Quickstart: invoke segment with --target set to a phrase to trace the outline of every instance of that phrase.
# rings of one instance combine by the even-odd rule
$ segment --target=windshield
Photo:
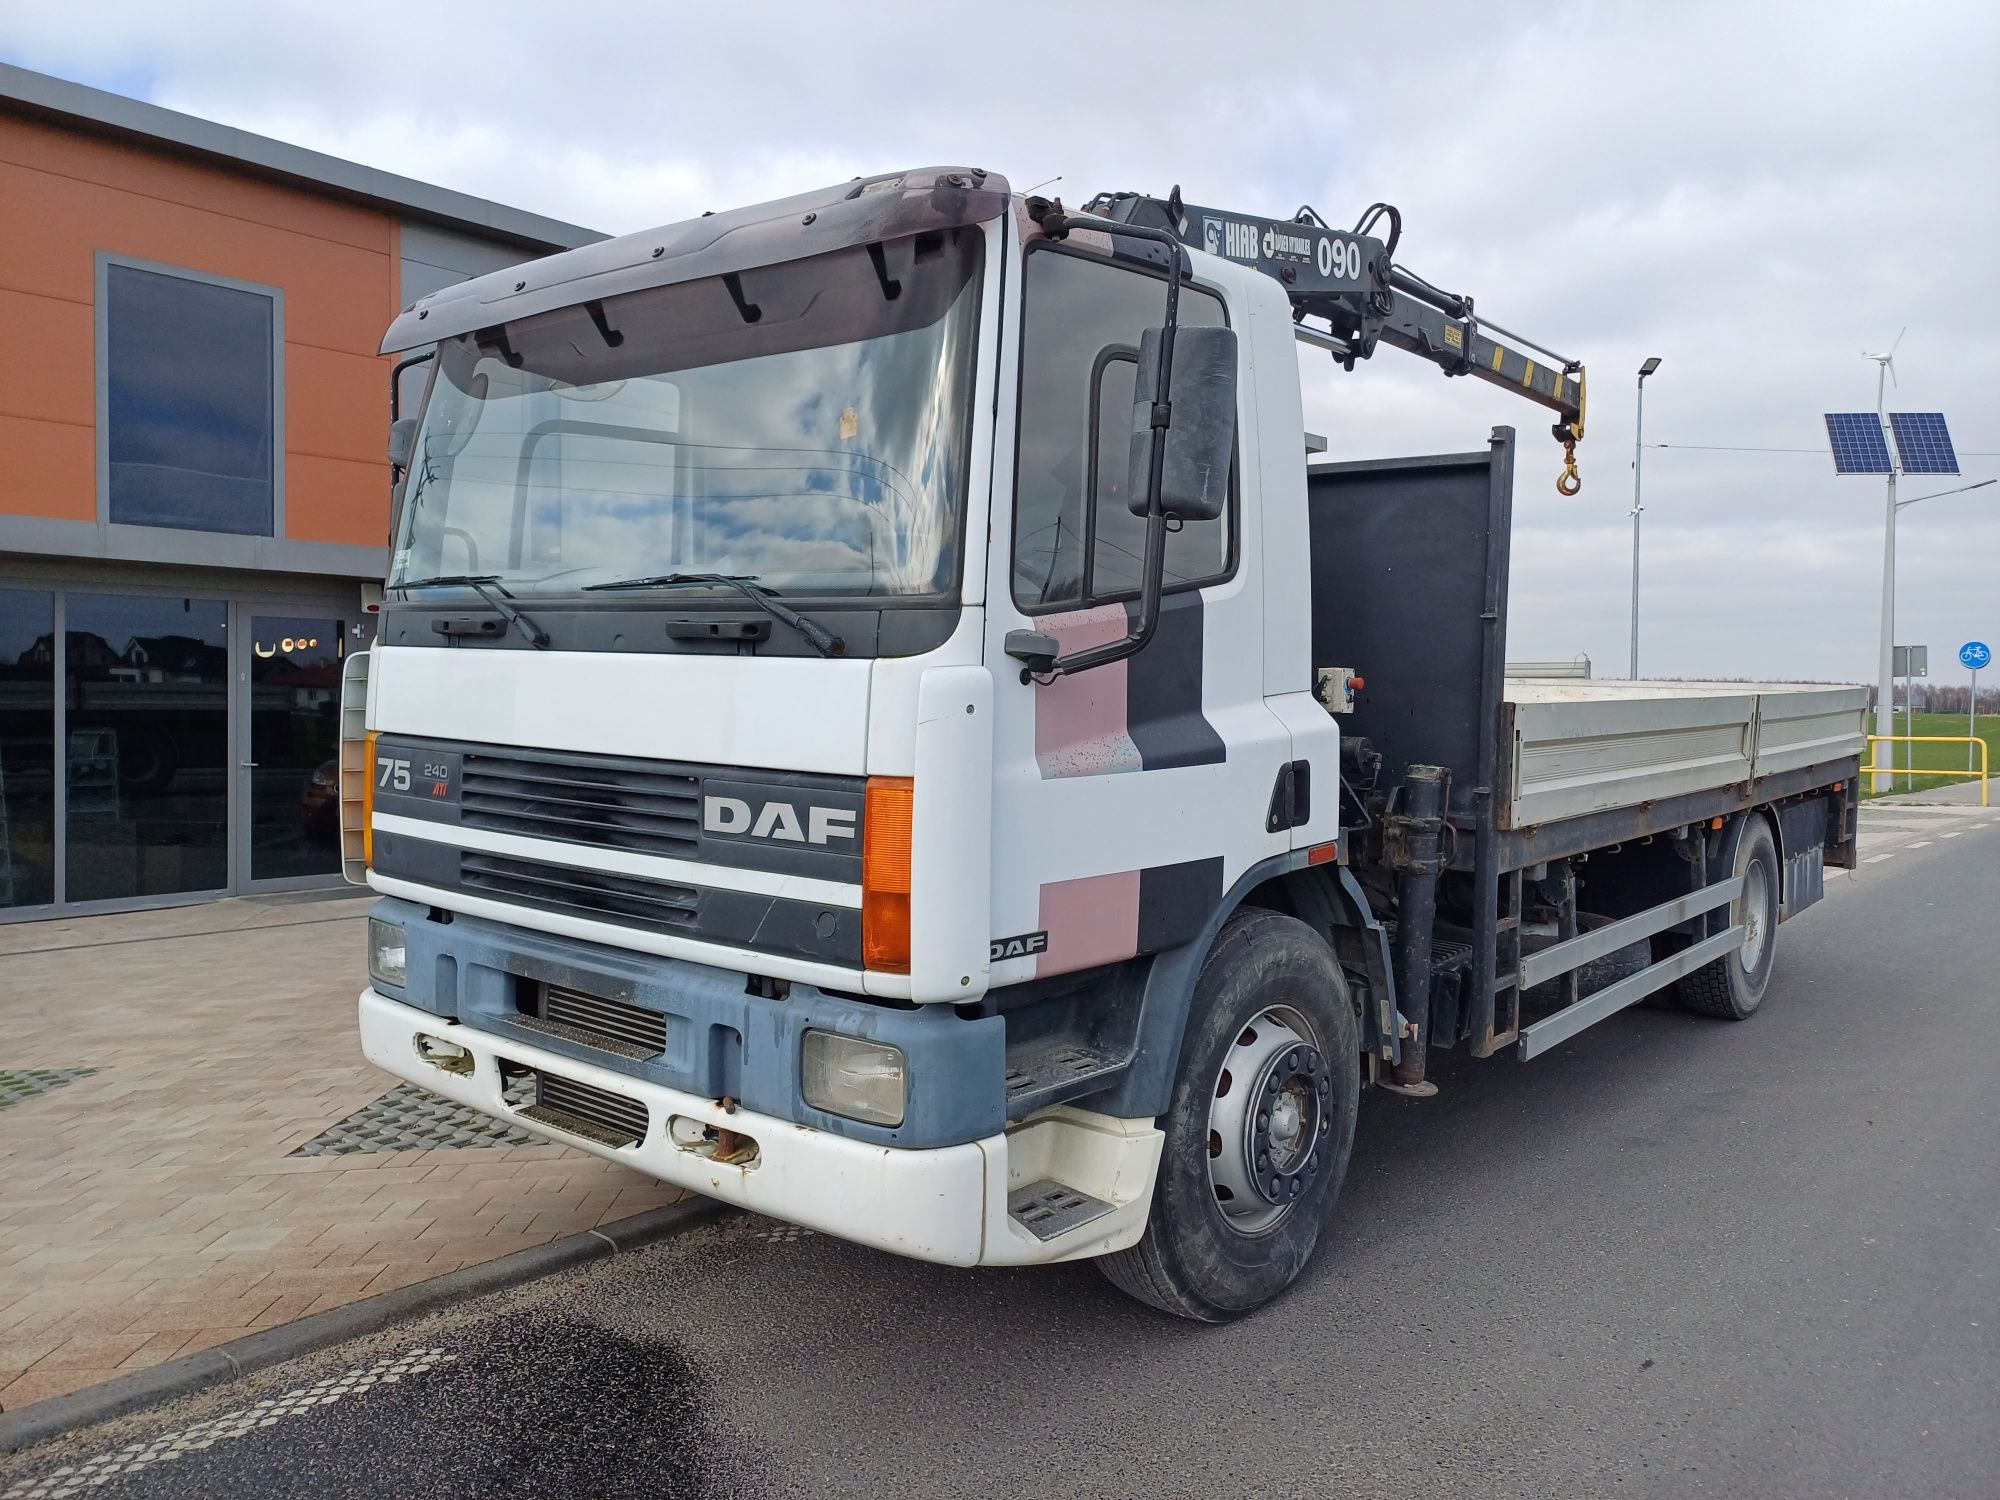
[[[405,491],[390,586],[440,575],[490,575],[517,594],[562,593],[641,574],[712,572],[750,577],[787,595],[909,596],[948,593],[957,582],[978,298],[980,232],[971,228],[844,250],[786,264],[625,295],[506,324],[442,344]]]

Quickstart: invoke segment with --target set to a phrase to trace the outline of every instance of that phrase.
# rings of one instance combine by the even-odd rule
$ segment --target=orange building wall
[[[95,256],[103,251],[277,287],[284,291],[286,461],[283,535],[291,539],[382,546],[386,537],[389,475],[385,457],[388,363],[373,352],[399,303],[399,227],[394,216],[159,152],[0,114],[0,547],[8,514],[95,522]]]

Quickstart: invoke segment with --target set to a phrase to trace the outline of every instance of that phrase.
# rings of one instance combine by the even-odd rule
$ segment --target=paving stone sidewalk
[[[679,1191],[570,1148],[538,1143],[402,1085],[362,1061],[354,1031],[368,897],[243,899],[168,911],[0,926],[0,1407],[11,1410],[262,1329],[676,1201]]]

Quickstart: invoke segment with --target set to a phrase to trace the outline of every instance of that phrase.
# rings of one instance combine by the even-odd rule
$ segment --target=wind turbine
[[[1861,351],[1862,357],[1878,362],[1878,418],[1882,417],[1884,402],[1883,377],[1885,373],[1891,383],[1896,383],[1894,367],[1895,352],[1907,330],[1905,326],[1898,334],[1886,353],[1872,353],[1865,350]]]

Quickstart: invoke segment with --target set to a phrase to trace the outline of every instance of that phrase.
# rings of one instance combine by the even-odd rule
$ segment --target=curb
[[[690,1199],[302,1318],[62,1396],[50,1398],[0,1416],[0,1453],[17,1453],[49,1439],[361,1336],[417,1315],[673,1237],[722,1212],[726,1205],[702,1197]]]

